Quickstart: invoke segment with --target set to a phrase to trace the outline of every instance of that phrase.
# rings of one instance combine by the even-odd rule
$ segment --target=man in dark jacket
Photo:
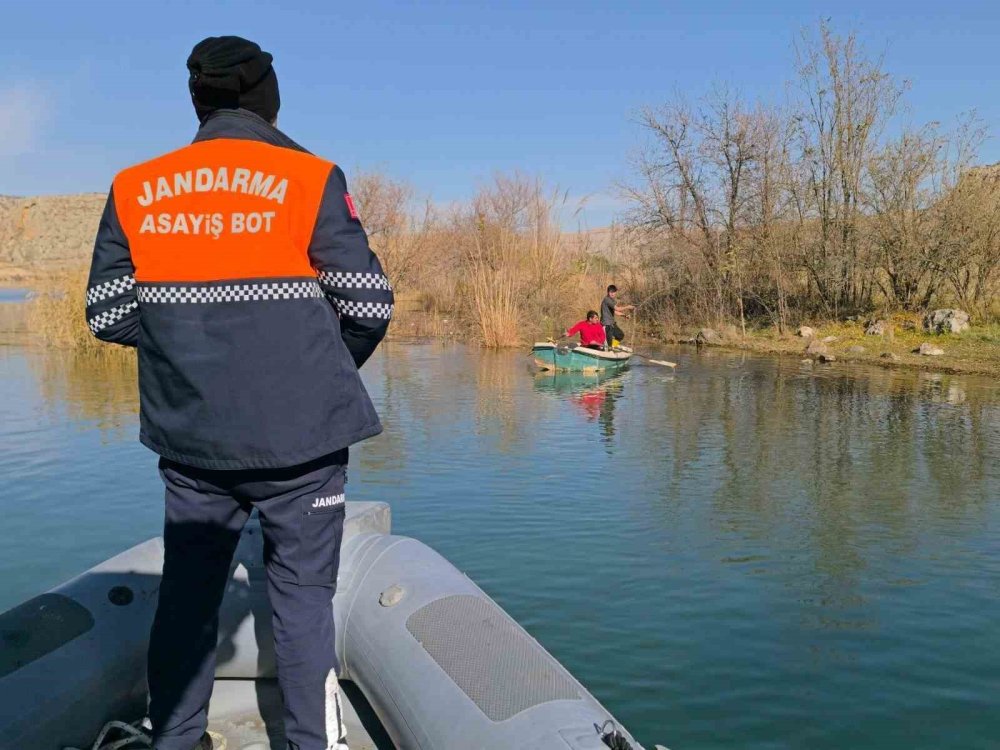
[[[624,332],[617,324],[616,315],[620,313],[625,318],[634,309],[634,305],[618,305],[617,300],[617,288],[614,284],[607,286],[607,295],[602,301],[600,310],[601,324],[605,327],[606,337],[606,344],[609,349],[613,348],[624,339]]]
[[[114,181],[98,231],[87,293],[87,319],[93,334],[105,341],[139,348],[140,440],[160,455],[160,473],[166,487],[164,572],[149,647],[150,716],[156,750],[211,748],[206,712],[213,682],[219,609],[240,532],[254,507],[260,515],[287,739],[293,750],[346,749],[337,685],[332,606],[340,555],[348,446],[381,432],[381,424],[357,372],[385,335],[394,305],[390,285],[369,245],[340,168],[307,152],[274,127],[280,102],[271,56],[254,43],[234,36],[200,41],[188,59],[189,85],[200,126],[192,144],[121,172]]]

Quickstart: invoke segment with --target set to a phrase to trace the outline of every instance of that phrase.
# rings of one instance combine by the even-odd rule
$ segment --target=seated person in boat
[[[564,337],[570,337],[579,333],[582,346],[589,348],[601,350],[604,349],[606,340],[605,330],[599,321],[599,314],[592,310],[587,313],[585,320],[581,320],[571,328],[564,332]]]

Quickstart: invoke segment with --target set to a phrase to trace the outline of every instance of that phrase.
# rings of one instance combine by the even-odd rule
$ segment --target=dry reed
[[[110,358],[131,357],[135,350],[102,342],[93,336],[85,321],[86,290],[88,270],[84,265],[70,270],[51,273],[41,277],[35,285],[35,293],[29,304],[27,315],[28,327],[35,339],[46,346],[58,349],[71,350],[78,353]]]

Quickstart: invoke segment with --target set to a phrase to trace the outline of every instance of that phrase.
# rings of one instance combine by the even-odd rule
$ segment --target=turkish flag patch
[[[350,218],[357,220],[359,219],[359,215],[352,197],[349,193],[345,193],[344,198],[349,212]]]

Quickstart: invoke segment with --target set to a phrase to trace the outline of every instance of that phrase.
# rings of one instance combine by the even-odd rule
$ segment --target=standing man
[[[149,710],[156,750],[211,748],[206,715],[214,677],[219,609],[235,548],[251,510],[259,511],[288,747],[294,750],[346,750],[336,671],[332,608],[342,537],[348,446],[380,433],[381,424],[357,372],[384,337],[394,305],[390,285],[369,245],[340,168],[307,152],[275,127],[280,98],[271,55],[240,37],[214,37],[196,44],[188,60],[190,94],[201,126],[191,144],[117,174],[97,234],[87,293],[87,322],[98,339],[138,348],[141,442],[160,455],[159,470],[165,486],[164,570],[149,646]]]
[[[619,344],[624,338],[624,333],[616,321],[616,313],[621,313],[623,317],[627,317],[630,312],[635,309],[633,305],[618,305],[616,300],[618,289],[614,284],[607,286],[607,295],[601,303],[601,324],[605,327],[607,347],[614,348],[616,340]]]

